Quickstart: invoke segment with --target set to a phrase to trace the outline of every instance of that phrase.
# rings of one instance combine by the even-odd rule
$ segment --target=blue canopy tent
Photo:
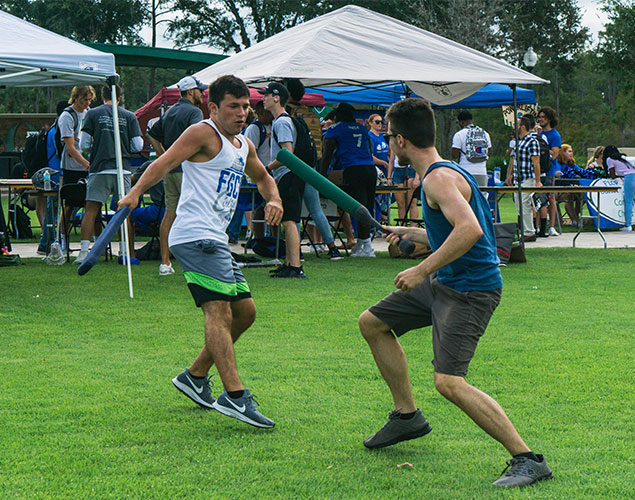
[[[307,89],[307,93],[321,93],[327,103],[336,103],[345,102],[355,105],[365,105],[388,106],[407,97],[407,88],[404,82],[392,82],[388,83],[359,86],[323,87],[312,87]],[[433,102],[433,106],[441,109],[495,107],[513,104],[513,91],[509,86],[504,84],[490,83],[468,97],[455,103],[437,107]],[[516,92],[517,104],[536,104],[535,94],[533,90],[517,87]],[[415,93],[412,97],[418,97]]]

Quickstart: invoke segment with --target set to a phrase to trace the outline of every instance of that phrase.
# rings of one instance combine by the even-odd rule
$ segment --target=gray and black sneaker
[[[250,394],[249,389],[245,388],[243,396],[237,399],[233,399],[228,396],[227,391],[223,392],[212,406],[218,411],[226,415],[237,419],[259,428],[273,428],[275,424],[274,422],[261,414],[256,407],[257,401],[254,396]]]
[[[402,441],[414,439],[428,434],[432,429],[430,425],[418,408],[413,418],[407,419],[402,419],[400,409],[392,411],[389,415],[389,420],[381,429],[371,436],[364,440],[364,446],[371,449],[387,447]]]
[[[543,455],[537,453],[538,462],[526,457],[515,457],[507,462],[507,466],[504,470],[500,478],[493,483],[494,486],[501,487],[520,487],[529,485],[539,481],[551,479],[554,477]]]
[[[171,380],[176,388],[199,405],[205,408],[213,408],[215,400],[211,393],[210,385],[210,381],[208,377],[205,378],[200,385],[193,381],[187,368]]]

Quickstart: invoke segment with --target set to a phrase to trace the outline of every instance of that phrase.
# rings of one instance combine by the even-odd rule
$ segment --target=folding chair
[[[424,228],[424,219],[420,218],[409,218],[410,209],[413,203],[417,206],[419,206],[421,202],[422,196],[422,187],[421,185],[416,189],[415,189],[407,204],[405,212],[405,217],[399,218],[394,219],[395,225],[400,226],[404,226],[408,225],[413,222],[419,227]]]

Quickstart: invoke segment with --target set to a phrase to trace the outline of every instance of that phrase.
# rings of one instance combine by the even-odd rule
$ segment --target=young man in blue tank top
[[[394,281],[398,290],[364,312],[359,319],[360,329],[392,394],[395,406],[386,425],[363,442],[367,448],[379,448],[422,436],[431,431],[430,425],[415,404],[410,384],[405,354],[397,337],[413,329],[432,325],[434,380],[436,389],[445,397],[460,408],[487,433],[502,444],[512,455],[505,473],[493,485],[501,487],[523,486],[554,477],[543,456],[534,454],[522,439],[499,404],[489,396],[466,382],[465,378],[478,342],[500,300],[502,283],[489,207],[474,178],[459,166],[442,159],[435,148],[435,123],[433,111],[425,100],[409,98],[393,105],[388,112],[390,147],[397,155],[400,164],[413,166],[423,180],[423,212],[426,228],[388,227],[388,242],[398,242],[400,238],[429,244],[434,252],[419,264],[398,274]]]
[[[224,414],[261,428],[271,428],[275,423],[261,414],[255,406],[252,394],[243,386],[238,374],[233,344],[255,321],[255,306],[245,279],[231,255],[225,231],[234,211],[243,172],[250,177],[267,203],[265,213],[266,223],[278,225],[282,218],[282,204],[275,182],[258,158],[253,143],[240,134],[244,127],[249,105],[249,90],[241,79],[227,75],[219,78],[209,86],[209,109],[211,119],[190,126],[145,172],[137,183],[118,205],[135,209],[140,195],[178,165],[183,165],[183,182],[175,221],[170,232],[170,250],[180,264],[196,305],[203,310],[205,321],[205,343],[194,362],[172,380],[176,388],[202,407],[215,409]],[[215,363],[225,390],[217,399],[212,397],[208,372]]]

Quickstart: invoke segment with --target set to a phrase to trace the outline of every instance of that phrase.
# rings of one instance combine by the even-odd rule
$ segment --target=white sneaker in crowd
[[[84,259],[88,256],[89,251],[87,250],[80,250],[80,251],[77,257],[73,262],[74,264],[78,264],[78,265],[82,263]]]
[[[630,232],[632,231],[632,227],[630,226],[625,226],[618,229],[621,231],[626,232]]]
[[[159,269],[159,275],[162,276],[171,275],[175,272],[170,262],[170,264],[166,265],[164,264],[160,264]]]
[[[560,236],[560,235],[554,227],[550,227],[549,232],[549,236]]]
[[[360,243],[360,239],[355,247],[360,246],[357,248],[353,247],[351,254],[352,257],[376,257],[370,241]]]

